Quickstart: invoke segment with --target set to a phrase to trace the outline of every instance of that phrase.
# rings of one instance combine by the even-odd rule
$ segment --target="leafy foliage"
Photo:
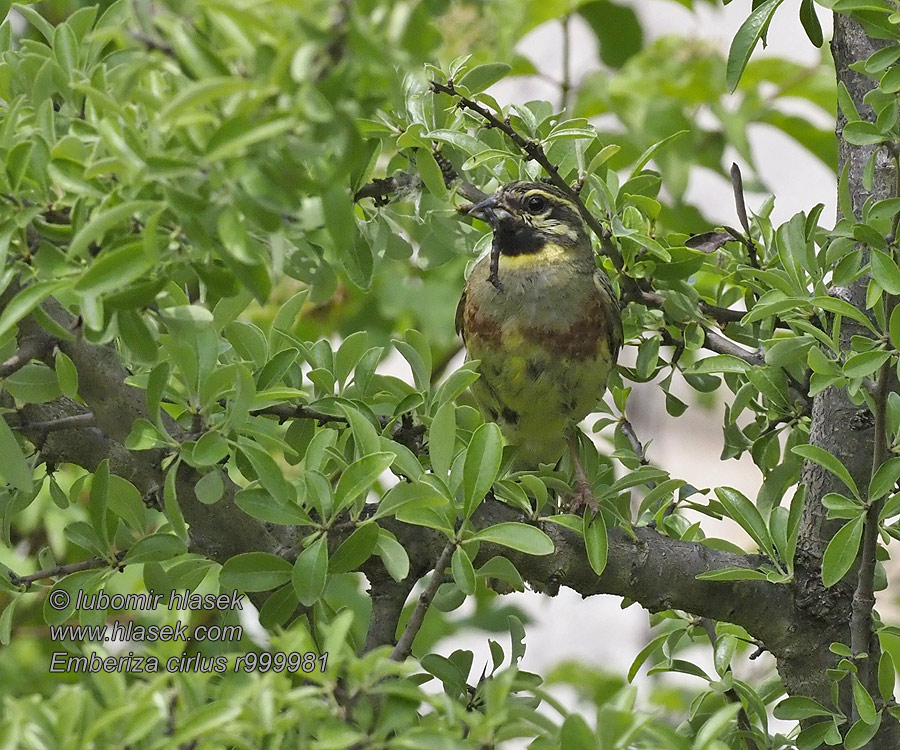
[[[286,4],[207,0],[143,4],[120,1],[95,5],[19,5],[0,28],[0,260],[1,473],[0,638],[6,709],[0,725],[11,746],[250,747],[493,747],[520,737],[532,748],[712,748],[863,746],[891,716],[900,630],[877,622],[881,653],[874,682],[857,677],[859,653],[838,642],[828,684],[850,696],[854,719],[810,696],[785,695],[777,676],[750,684],[735,674],[756,638],[743,625],[695,617],[679,604],[652,605],[653,636],[624,679],[565,664],[546,678],[523,669],[527,621],[496,592],[560,583],[538,577],[529,560],[561,558],[575,539],[591,584],[608,580],[614,550],[647,526],[676,542],[732,554],[737,563],[698,571],[703,586],[793,585],[806,491],[799,483],[804,460],[835,476],[845,488],[821,499],[830,519],[840,522],[815,572],[824,587],[846,584],[874,513],[879,535],[898,538],[900,397],[873,389],[898,363],[897,195],[854,207],[846,173],[841,180],[841,218],[833,228],[820,226],[822,205],[775,226],[771,200],[748,216],[739,171],[726,169],[725,149],[734,149],[753,171],[746,127],[760,121],[777,127],[830,163],[835,137],[785,108],[787,96],[833,111],[832,72],[775,59],[750,60],[781,0],[758,4],[735,37],[728,59],[703,42],[667,37],[645,45],[637,15],[614,2],[391,2]],[[595,223],[597,257],[621,294],[627,352],[592,427],[612,444],[582,441],[581,454],[600,513],[566,513],[570,464],[514,472],[497,425],[485,421],[464,394],[478,376],[472,362],[456,367],[453,313],[466,264],[489,246],[489,235],[457,210],[471,195],[516,179],[549,177],[573,185]],[[34,634],[38,624],[103,624],[115,612],[76,606],[75,594],[184,591],[250,593],[265,633],[234,641],[147,642],[139,650],[163,664],[197,656],[216,666],[59,677],[46,669],[60,645]],[[749,453],[762,476],[756,499],[729,487],[697,488],[649,462],[625,415],[634,383],[660,387],[672,418],[687,410],[675,386],[725,400],[723,460]],[[583,79],[567,111],[548,101],[502,104],[488,90],[503,78],[535,72],[514,44],[541,23],[572,23],[576,13],[595,33],[604,69]],[[893,14],[866,6],[841,5],[891,41],[858,67],[878,84],[867,98],[875,119],[862,117],[845,87],[836,92],[848,144],[878,146],[896,143],[899,35]],[[840,458],[809,442],[812,398],[830,388],[844,388],[856,405],[884,414],[887,452],[863,485]],[[734,182],[739,229],[713,226],[685,197],[690,172],[699,166]],[[641,668],[691,676],[690,688],[654,691],[664,710],[648,713],[632,682]],[[491,664],[477,664],[471,650],[443,654],[440,639],[464,627],[489,631]],[[752,557],[731,541],[710,537],[697,517],[732,520],[752,539]],[[557,702],[551,687],[569,685],[596,713],[596,723]],[[259,651],[301,655],[294,670],[260,669]],[[190,627],[238,625],[237,614],[192,612]],[[864,310],[829,292],[868,278]],[[713,647],[713,670],[700,668],[683,653],[698,641]],[[809,39],[823,43],[811,2],[799,9]],[[67,643],[72,654],[117,655],[104,643]],[[175,625],[177,611],[136,614],[143,625]],[[421,599],[405,598],[434,562],[446,550]],[[389,646],[408,632],[413,658]],[[409,378],[389,374],[386,362],[404,363]],[[772,728],[772,716],[804,725]],[[73,603],[55,609],[58,591]]]

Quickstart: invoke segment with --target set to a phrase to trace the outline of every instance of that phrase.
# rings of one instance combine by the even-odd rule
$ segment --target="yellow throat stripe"
[[[507,255],[501,254],[499,260],[499,270],[520,270],[547,266],[565,259],[567,251],[557,244],[548,242],[539,251],[531,253],[525,253],[518,255]]]

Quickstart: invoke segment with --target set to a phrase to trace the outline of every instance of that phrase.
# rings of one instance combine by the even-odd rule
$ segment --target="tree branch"
[[[42,357],[52,346],[52,341],[46,336],[24,338],[20,343],[19,350],[3,363],[0,363],[0,378],[6,378],[18,371],[32,360]]]
[[[747,350],[713,330],[704,326],[703,328],[705,335],[705,345],[709,350],[721,354],[726,354],[737,357],[751,365],[756,366],[764,365],[765,361],[761,354]]]
[[[390,658],[395,661],[403,661],[411,652],[413,642],[424,621],[428,609],[439,587],[443,581],[446,567],[449,563],[455,547],[455,542],[449,542],[444,547],[436,562],[432,576],[427,586],[420,596],[415,609],[392,653]]]
[[[394,644],[398,625],[403,608],[416,579],[412,574],[402,581],[394,581],[388,574],[372,578],[369,589],[372,610],[364,648],[364,653],[381,646]]]
[[[869,500],[865,518],[863,537],[859,555],[859,565],[857,583],[851,605],[851,623],[850,627],[851,649],[857,665],[859,679],[870,692],[877,695],[877,686],[873,684],[871,651],[872,617],[875,604],[874,581],[879,531],[880,514],[884,504],[884,496],[874,501]],[[889,359],[879,370],[874,397],[874,438],[872,462],[872,476],[888,458],[887,425],[887,401],[892,364]],[[854,722],[858,717],[855,701],[852,709]]]
[[[125,557],[127,551],[121,551],[116,553],[112,560],[100,557],[91,558],[80,562],[62,565],[23,576],[16,575],[10,570],[9,579],[13,585],[29,588],[32,583],[50,578],[59,578],[77,572],[102,568],[106,567],[117,568]]]

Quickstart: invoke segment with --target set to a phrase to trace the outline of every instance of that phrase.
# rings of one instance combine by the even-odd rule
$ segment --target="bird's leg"
[[[596,514],[599,510],[598,504],[591,490],[583,467],[580,460],[577,441],[573,433],[567,433],[566,438],[575,473],[575,485],[570,505],[570,512],[577,513],[582,507],[587,506]]]

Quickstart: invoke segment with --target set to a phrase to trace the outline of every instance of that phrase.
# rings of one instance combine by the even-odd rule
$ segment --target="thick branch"
[[[372,603],[372,610],[364,648],[364,652],[368,652],[380,646],[391,645],[395,643],[396,633],[400,617],[407,598],[415,582],[415,576],[408,576],[403,581],[397,582],[385,574],[373,579],[369,589],[370,599]]]
[[[94,416],[96,427],[77,429],[78,440],[71,439],[75,431],[68,429],[47,434],[28,428],[28,423],[53,421],[84,412],[84,407],[63,400],[49,404],[27,407],[22,433],[38,444],[46,436],[46,441],[41,446],[41,454],[47,461],[72,462],[92,472],[103,458],[110,457],[110,470],[135,484],[147,502],[153,504],[164,484],[165,475],[161,467],[164,453],[158,450],[130,452],[123,445],[136,418],[149,418],[145,390],[126,384],[129,373],[112,347],[91,345],[78,335],[71,341],[57,343],[61,350],[72,359],[79,373],[79,393]],[[264,551],[276,554],[294,549],[294,537],[300,532],[290,527],[270,527],[240,510],[233,500],[239,487],[226,477],[223,498],[214,505],[205,505],[196,498],[193,488],[202,475],[183,464],[178,472],[176,486],[179,505],[190,528],[190,549],[221,563],[241,552]],[[52,298],[44,303],[44,311],[63,327],[72,328],[73,316]],[[20,323],[20,339],[51,338],[33,319],[27,318]],[[178,442],[189,439],[188,431],[164,415],[167,431]]]

